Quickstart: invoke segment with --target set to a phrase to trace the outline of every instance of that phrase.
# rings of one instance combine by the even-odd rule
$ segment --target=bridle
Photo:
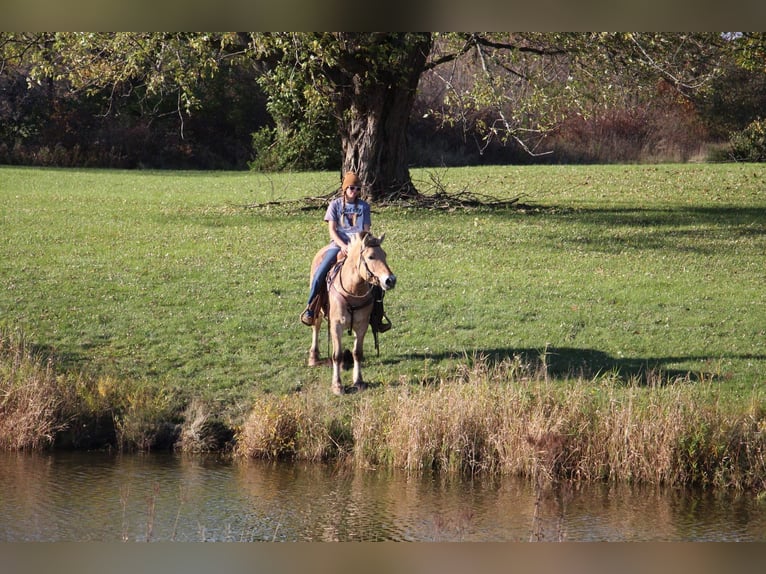
[[[362,276],[362,266],[364,266],[365,271],[366,275],[365,280],[368,285],[373,286],[380,286],[380,278],[371,271],[369,266],[368,259],[364,256],[364,252],[366,248],[363,244],[360,251],[359,259],[358,268],[359,275]]]
[[[335,291],[345,301],[347,309],[351,315],[351,321],[349,327],[349,331],[353,322],[353,316],[355,311],[370,306],[373,302],[374,298],[372,292],[373,286],[380,285],[380,279],[371,271],[368,259],[364,256],[364,252],[367,247],[362,243],[359,254],[359,261],[357,265],[357,271],[360,277],[362,277],[367,285],[367,290],[364,294],[358,295],[350,292],[343,284],[341,270],[347,259],[343,261],[338,265],[337,276],[340,289],[335,286],[335,281],[330,281],[329,287]],[[364,275],[361,269],[364,267]]]
[[[362,243],[359,254],[359,260],[357,264],[357,271],[360,277],[362,277],[368,286],[367,292],[362,295],[357,295],[350,292],[343,284],[342,279],[342,275],[339,268],[338,272],[339,276],[338,278],[340,286],[343,291],[342,295],[347,299],[349,297],[361,299],[365,299],[369,296],[373,286],[380,286],[380,280],[378,276],[373,273],[367,259],[364,255],[364,252],[367,247]],[[356,307],[359,308],[367,305],[366,303]],[[346,259],[341,263],[340,268],[345,263]],[[364,267],[364,273],[362,270]]]

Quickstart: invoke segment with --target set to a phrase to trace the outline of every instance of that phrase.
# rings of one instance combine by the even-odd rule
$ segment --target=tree
[[[306,100],[309,115],[328,103],[338,123],[343,156],[342,170],[356,170],[369,186],[368,193],[375,200],[417,194],[408,172],[406,131],[418,84],[425,72],[433,73],[446,87],[445,105],[432,112],[446,123],[464,121],[471,113],[482,112],[476,126],[485,140],[513,141],[534,155],[542,137],[572,113],[587,114],[645,86],[653,86],[660,78],[685,98],[704,87],[717,70],[720,37],[713,34],[450,33],[281,33],[251,35],[251,40],[258,58],[268,62],[266,89],[272,99]],[[472,59],[472,66],[455,67],[457,60]],[[457,69],[471,71],[459,78]]]
[[[258,58],[271,59],[264,84],[273,101],[302,99],[307,103],[306,117],[317,116],[330,111],[336,119],[342,150],[342,172],[355,171],[368,186],[368,194],[374,199],[415,193],[406,162],[407,153],[406,138],[409,116],[415,98],[418,81],[424,70],[432,46],[432,35],[427,33],[275,33],[252,35],[252,41]]]
[[[471,111],[483,110],[476,124],[485,140],[513,141],[533,153],[545,152],[537,147],[542,137],[571,113],[589,114],[620,98],[629,98],[661,79],[685,98],[705,87],[717,72],[722,35],[710,33],[678,34],[624,33],[62,33],[31,35],[1,35],[0,51],[25,56],[33,78],[51,77],[82,90],[110,88],[113,95],[138,93],[175,99],[179,123],[201,104],[197,87],[216,74],[224,61],[252,62],[254,75],[261,73],[272,111],[281,110],[290,121],[312,121],[328,113],[333,115],[339,130],[343,171],[356,170],[368,185],[368,194],[375,202],[389,197],[418,195],[409,175],[406,134],[419,80],[428,71],[446,83],[447,104],[434,112],[444,122],[458,122]],[[301,102],[302,118],[294,118],[296,102]],[[457,60],[470,60],[470,67],[456,68]],[[470,70],[463,78],[455,75],[457,69]]]
[[[39,163],[46,149],[55,149],[52,165],[93,165],[120,167],[144,166],[162,168],[232,169],[245,167],[251,156],[250,134],[269,121],[265,108],[265,95],[257,84],[252,64],[237,60],[237,35],[156,33],[0,33],[0,83],[14,86],[14,93],[3,89],[0,98],[0,156],[9,161]],[[31,102],[42,101],[41,113],[28,114]]]

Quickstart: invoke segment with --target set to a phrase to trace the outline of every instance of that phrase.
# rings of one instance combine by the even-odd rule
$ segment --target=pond
[[[766,503],[752,495],[717,494],[612,485],[565,485],[555,489],[536,490],[530,481],[508,478],[496,479],[414,475],[396,471],[352,469],[327,465],[224,460],[218,457],[169,454],[121,454],[74,452],[57,452],[44,454],[0,453],[0,542],[235,541],[598,541],[766,541]]]

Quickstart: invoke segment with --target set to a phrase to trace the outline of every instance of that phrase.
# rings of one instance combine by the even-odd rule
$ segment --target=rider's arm
[[[328,223],[330,237],[333,242],[340,247],[342,252],[345,254],[347,253],[347,245],[345,241],[341,237],[338,233],[337,228],[337,222],[331,219]]]

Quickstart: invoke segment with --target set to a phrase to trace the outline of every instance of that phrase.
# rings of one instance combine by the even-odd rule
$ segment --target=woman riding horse
[[[318,344],[322,315],[326,316],[330,324],[330,334],[332,341],[332,358],[333,372],[331,389],[335,395],[342,395],[345,391],[341,383],[340,373],[345,353],[342,342],[343,330],[355,333],[352,354],[354,363],[353,386],[355,390],[361,390],[366,387],[361,375],[361,366],[363,359],[363,343],[373,312],[376,289],[386,290],[393,289],[396,284],[396,277],[389,268],[386,259],[386,255],[381,246],[385,233],[378,238],[364,231],[352,236],[347,248],[347,256],[333,271],[327,288],[326,303],[322,305],[322,313],[318,312],[313,324],[312,343],[309,353],[309,365],[319,365]],[[324,258],[325,248],[317,253],[312,264],[312,269],[316,270]],[[377,333],[373,325],[373,334]]]
[[[325,252],[322,260],[312,277],[307,305],[300,317],[301,322],[309,327],[313,325],[318,311],[315,299],[324,291],[327,274],[341,254],[345,257],[348,251],[348,245],[352,235],[362,232],[370,232],[371,216],[370,205],[360,197],[362,188],[357,175],[353,172],[347,172],[343,180],[339,196],[330,202],[324,218],[328,225],[331,242]],[[383,291],[379,288],[375,294],[375,308],[373,314],[374,325],[378,333],[390,330],[391,325],[383,311]]]

